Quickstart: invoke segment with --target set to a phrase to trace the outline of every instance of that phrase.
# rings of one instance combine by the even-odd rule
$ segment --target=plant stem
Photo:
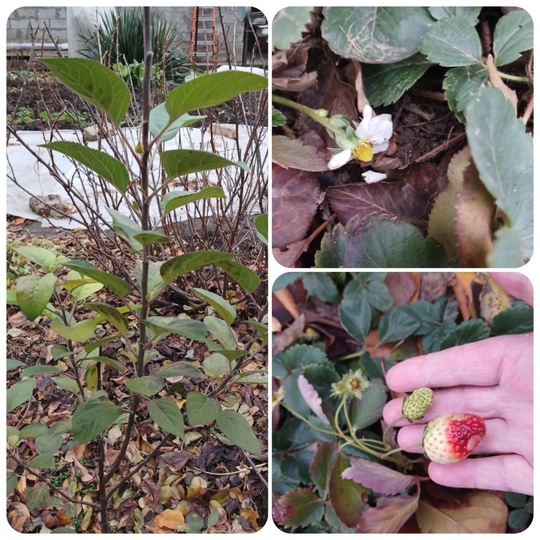
[[[328,130],[338,135],[345,136],[344,132],[339,128],[335,127],[327,117],[321,116],[316,110],[275,94],[272,97],[272,101],[294,109],[301,112],[320,124]]]
[[[528,83],[529,81],[528,77],[524,76],[520,76],[508,74],[498,71],[499,74],[501,78],[513,81],[518,82]]]

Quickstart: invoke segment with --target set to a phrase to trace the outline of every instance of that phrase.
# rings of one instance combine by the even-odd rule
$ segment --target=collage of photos
[[[44,6],[18,7],[6,15],[6,398],[6,534],[172,534],[283,535],[532,533],[534,489],[534,229],[533,146],[534,118],[533,11],[518,7],[262,6]]]

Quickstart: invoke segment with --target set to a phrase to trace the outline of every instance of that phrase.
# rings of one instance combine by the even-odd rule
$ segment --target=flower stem
[[[520,76],[508,74],[498,71],[499,74],[501,78],[513,81],[519,82],[523,82],[525,83],[529,81],[528,77],[524,76]]]
[[[344,135],[343,130],[334,126],[328,118],[320,115],[316,110],[298,103],[278,95],[273,94],[272,98],[273,102],[289,107],[301,112],[320,124],[328,130],[338,135]]]

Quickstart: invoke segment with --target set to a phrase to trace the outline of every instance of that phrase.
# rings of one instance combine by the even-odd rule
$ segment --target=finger
[[[424,423],[450,411],[456,414],[474,413],[484,418],[504,418],[508,410],[508,403],[501,398],[501,392],[498,386],[490,387],[459,387],[435,391],[433,402],[422,421]],[[410,424],[402,415],[401,411],[403,398],[397,398],[387,403],[383,411],[383,417],[386,423],[393,423],[397,426],[404,426]]]
[[[523,430],[515,426],[509,426],[503,419],[489,419],[485,421],[486,425],[486,434],[482,440],[472,453],[475,454],[514,454],[522,453],[523,437]],[[410,452],[417,453],[423,453],[421,445],[424,425],[412,425],[403,427],[399,431],[397,441],[399,446],[406,449]]]
[[[486,489],[487,490],[507,491],[533,495],[533,469],[522,456],[510,454],[504,455],[474,459],[467,459],[451,465],[444,465],[432,462],[429,466],[428,471],[431,478],[436,483],[450,487]]]
[[[488,275],[509,294],[515,298],[518,298],[533,306],[533,289],[532,284],[526,276],[516,272],[492,272]]]
[[[510,335],[491,338],[478,342],[455,347],[442,351],[403,361],[390,369],[387,374],[386,381],[391,390],[399,392],[411,391],[424,386],[433,387],[443,387],[467,385],[478,386],[493,386],[498,384],[503,361],[513,363],[516,355],[522,353],[522,347],[516,346],[524,338],[520,335]]]

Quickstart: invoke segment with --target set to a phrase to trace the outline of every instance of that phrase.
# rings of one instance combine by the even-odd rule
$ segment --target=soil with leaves
[[[65,341],[52,330],[48,317],[41,316],[31,323],[16,306],[7,306],[8,400],[18,399],[9,389],[20,383],[22,369],[42,370],[31,379],[22,379],[36,384],[30,399],[19,405],[10,401],[7,419],[9,445],[17,450],[8,460],[9,477],[7,514],[9,522],[16,531],[27,533],[62,532],[100,533],[99,512],[91,504],[97,501],[96,481],[99,458],[95,444],[71,444],[60,427],[70,422],[77,404],[77,389],[68,384],[68,379],[51,370],[56,351]],[[266,459],[252,456],[231,443],[210,425],[186,429],[184,439],[170,438],[155,457],[147,462],[122,485],[123,478],[148,456],[165,436],[148,415],[138,419],[136,436],[128,448],[127,459],[111,481],[121,484],[113,497],[109,518],[112,532],[124,533],[223,532],[245,533],[259,530],[266,521],[268,500]],[[13,287],[16,279],[33,272],[32,265],[12,248],[30,246],[51,250],[59,255],[76,258],[83,251],[91,254],[95,244],[83,231],[68,232],[46,229],[43,233],[20,218],[8,222],[8,288]],[[255,382],[265,367],[265,354],[260,352],[244,368],[244,375],[252,373],[254,381],[234,385],[220,397],[222,404],[239,412],[249,423],[262,448],[267,444],[267,385]],[[152,372],[180,358],[197,364],[207,353],[206,345],[172,334],[159,345],[159,358],[148,367]],[[99,384],[120,403],[127,403],[129,396],[124,385],[132,368],[122,374],[106,365],[97,382],[97,372],[86,374],[85,383],[89,388]],[[204,307],[185,297],[180,300],[165,293],[158,304],[160,313],[175,316],[183,312],[194,319],[204,317]],[[202,381],[197,388],[189,377],[170,377],[162,394],[171,397],[184,409],[186,393],[195,388],[208,392],[208,381]],[[123,440],[122,423],[118,422],[106,432],[104,463],[113,463]],[[112,364],[118,359],[119,344],[112,340],[101,350]],[[119,259],[126,255],[106,235],[98,248],[116,252]],[[247,340],[248,332],[240,323],[235,329],[240,342]],[[57,455],[53,465],[38,462],[46,454]],[[106,338],[111,330],[104,324],[98,337]],[[98,298],[106,303],[110,294],[100,291]],[[60,490],[72,499],[68,502],[54,490]]]
[[[532,332],[533,309],[520,300],[513,299],[486,275],[472,273],[401,272],[391,273],[323,273],[295,272],[279,277],[273,289],[273,399],[272,516],[279,528],[290,533],[419,533],[498,533],[522,531],[531,523],[533,498],[522,495],[482,490],[446,488],[429,480],[426,457],[397,448],[395,427],[385,424],[382,415],[385,404],[394,397],[385,384],[388,369],[402,360],[503,334]],[[411,415],[416,419],[425,413],[425,409]]]
[[[273,252],[278,261],[288,267],[322,267],[520,267],[532,254],[532,52],[532,19],[525,10],[497,8],[305,7],[284,9],[275,16],[273,38]],[[390,115],[394,133],[377,132],[376,126]]]

